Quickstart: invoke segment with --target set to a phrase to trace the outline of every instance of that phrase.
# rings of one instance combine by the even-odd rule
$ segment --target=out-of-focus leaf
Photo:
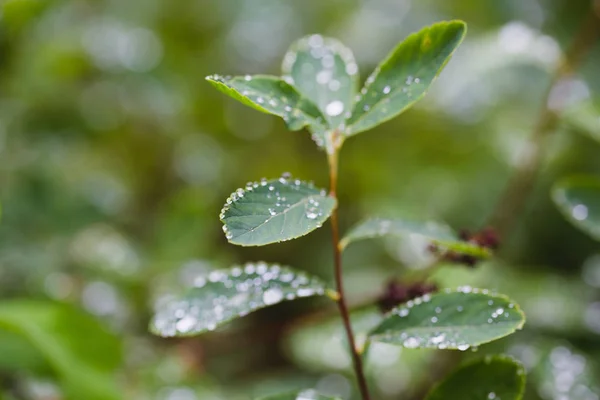
[[[559,342],[555,343],[543,339],[529,345],[518,346],[520,350],[526,352],[525,358],[531,362],[530,369],[530,380],[542,398],[555,399],[584,400],[594,399],[600,397],[600,386],[597,378],[600,371],[592,358],[574,349],[567,342]]]
[[[100,324],[93,318],[67,306],[55,303],[24,300],[4,301],[0,309],[0,328],[21,336],[45,358],[61,379],[64,391],[69,400],[89,399],[94,400],[116,400],[122,398],[115,384],[115,373],[121,361],[121,349],[119,341],[112,335],[106,332]]]
[[[345,332],[342,321],[338,316],[322,320],[314,321],[297,326],[286,340],[286,345],[292,359],[305,369],[320,371],[332,370],[337,371],[348,371],[351,367],[351,361]],[[351,319],[353,330],[358,344],[364,343],[368,332],[380,323],[382,319],[381,313],[375,307],[351,312]],[[321,349],[327,349],[326,353]]]
[[[473,289],[469,287],[463,287],[455,291],[448,290],[442,293],[420,297],[394,309],[369,335],[370,340],[398,345],[408,348],[430,348],[463,350],[507,336],[523,326],[526,318],[517,305],[505,296],[488,294],[486,290]]]
[[[340,242],[340,248],[344,248],[353,242],[366,239],[387,236],[399,236],[418,235],[429,239],[431,243],[453,252],[471,255],[482,258],[487,258],[491,256],[491,251],[487,249],[471,243],[460,240],[456,234],[449,226],[429,221],[430,222],[413,221],[397,219],[383,219],[376,218],[363,221],[350,230]]]
[[[600,240],[600,179],[590,176],[580,176],[563,179],[555,184],[552,191],[552,198],[559,209],[570,222],[596,240]]]
[[[592,138],[600,142],[600,107],[595,101],[583,101],[568,107],[563,111],[562,116],[566,123],[579,131],[588,135]]]
[[[282,177],[274,180],[257,182],[246,185],[246,189],[239,189],[229,197],[220,215],[226,237],[231,243],[244,246],[258,246],[290,240],[305,235],[318,228],[328,219],[336,205],[335,199],[328,196],[324,190],[316,188],[311,184],[286,177]]]
[[[358,68],[351,50],[337,40],[319,35],[311,35],[300,39],[292,45],[284,57],[282,71],[286,79],[292,84],[304,95],[317,105],[328,120],[332,128],[338,127],[345,119],[352,107],[358,84]]]
[[[150,328],[153,333],[164,337],[179,336],[190,336],[213,330],[220,325],[259,309],[297,298],[321,295],[325,294],[326,288],[321,280],[290,268],[260,262],[250,263],[227,270],[214,270],[206,277],[199,278],[195,283],[195,287],[183,296],[169,299],[159,306]]]
[[[372,128],[398,115],[422,98],[461,42],[466,34],[466,24],[461,21],[450,21],[437,23],[409,36],[394,49],[388,56],[375,70],[367,80],[359,98],[352,110],[352,114],[346,122],[345,135],[350,136]]]
[[[264,397],[256,400],[342,400],[338,397],[334,397],[324,396],[315,391],[316,390],[308,389],[299,392],[295,392],[275,395]]]
[[[471,400],[482,399],[521,400],[525,387],[525,371],[522,365],[513,359],[505,356],[486,356],[485,358],[477,360],[461,367],[451,374],[443,381],[432,389],[425,400],[447,400],[452,399]]]
[[[51,370],[49,365],[40,352],[33,348],[29,342],[22,336],[12,332],[4,330],[0,330],[0,361],[0,370],[8,370],[25,371],[39,373],[43,374]]]
[[[283,118],[289,130],[299,130],[308,125],[315,136],[315,140],[323,140],[323,133],[327,127],[327,122],[317,107],[308,98],[303,96],[293,87],[278,77],[262,75],[239,77],[225,77],[217,75],[211,75],[206,78],[215,88],[246,105],[262,112],[275,115]]]
[[[368,332],[380,323],[383,318],[381,311],[373,306],[352,311],[350,316],[357,346],[364,349],[362,354],[367,377],[373,398],[396,398],[407,391],[414,391],[428,376],[432,362],[437,354],[437,350],[429,349],[422,349],[418,351],[405,351],[400,347],[384,343],[368,343],[368,350],[365,346]],[[285,349],[291,360],[303,370],[321,374],[331,373],[352,374],[352,361],[343,324],[339,316],[333,314],[328,317],[310,319],[292,326],[284,342]],[[411,377],[398,382],[398,376]]]

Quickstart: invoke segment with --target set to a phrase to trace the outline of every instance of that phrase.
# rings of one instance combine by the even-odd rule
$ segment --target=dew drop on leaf
[[[330,116],[337,116],[341,114],[344,110],[344,105],[341,101],[337,100],[336,100],[326,105],[325,112]]]

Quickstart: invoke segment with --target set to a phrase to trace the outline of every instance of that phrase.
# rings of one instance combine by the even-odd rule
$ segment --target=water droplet
[[[467,344],[462,344],[457,346],[457,349],[461,351],[465,351],[469,349],[471,347]]]
[[[391,87],[388,85],[383,88],[383,93],[385,94],[389,94],[391,90]]]
[[[333,74],[331,70],[325,69],[327,70],[321,70],[318,74],[317,72],[316,79],[317,83],[324,85],[331,81],[332,77]]]
[[[308,211],[307,209],[306,215],[305,213],[306,218],[313,220],[317,218],[319,216],[318,212],[317,212],[313,210],[309,209]]]
[[[353,63],[349,63],[346,67],[346,73],[350,75],[354,75],[358,72],[358,68],[357,64]]]
[[[182,333],[186,333],[192,330],[196,324],[197,322],[196,318],[195,318],[191,316],[185,316],[185,317],[181,319],[177,322],[175,327],[177,331]]]
[[[409,348],[417,348],[419,345],[420,344],[419,339],[418,339],[415,337],[408,337],[403,343],[404,347]]]
[[[278,303],[284,298],[284,295],[281,289],[277,288],[271,288],[267,290],[266,290],[263,295],[263,301],[266,305],[270,305]]]
[[[328,85],[328,88],[332,91],[336,91],[340,89],[341,85],[339,81],[337,80],[331,80]]]
[[[574,206],[572,210],[572,214],[573,218],[579,221],[582,221],[588,218],[588,207],[582,204],[577,204],[579,205]]]
[[[337,100],[330,102],[325,108],[326,113],[331,116],[337,116],[341,114],[344,110],[344,105],[341,101]]]
[[[496,394],[494,392],[490,392],[487,397],[489,400],[493,400],[496,399]]]
[[[431,340],[432,343],[438,345],[442,343],[445,339],[445,334],[439,334],[441,335],[434,336]]]

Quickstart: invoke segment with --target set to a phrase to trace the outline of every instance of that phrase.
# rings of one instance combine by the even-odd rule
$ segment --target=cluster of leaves
[[[358,93],[357,66],[351,51],[336,40],[316,35],[306,37],[293,44],[283,61],[283,77],[261,75],[235,77],[211,76],[206,79],[222,92],[257,110],[282,117],[291,131],[307,127],[318,146],[337,162],[337,153],[346,138],[375,127],[406,110],[424,95],[464,37],[467,28],[463,22],[453,21],[434,24],[410,36],[396,47],[368,78],[363,88]],[[363,355],[371,343],[385,343],[410,348],[454,349],[465,350],[508,335],[524,326],[525,316],[516,303],[505,296],[468,286],[419,296],[394,308],[368,333]],[[224,323],[258,309],[302,297],[325,295],[337,302],[341,296],[320,279],[291,268],[262,262],[256,262],[211,273],[188,292],[161,304],[153,320],[150,330],[161,336],[187,336],[213,330]],[[336,196],[286,173],[276,179],[261,179],[233,192],[226,202],[220,215],[225,236],[231,243],[243,246],[260,246],[295,239],[321,227],[338,206]],[[524,370],[513,360],[503,357],[491,357],[466,365],[430,392],[429,399],[448,398],[485,398],[520,399],[524,384]],[[447,226],[439,223],[377,218],[360,222],[344,236],[338,245],[340,253],[353,242],[376,237],[414,235],[425,238],[441,257],[458,257],[487,258],[491,256],[489,241],[467,240]],[[279,395],[268,399],[328,399],[313,390],[303,390],[296,393]]]

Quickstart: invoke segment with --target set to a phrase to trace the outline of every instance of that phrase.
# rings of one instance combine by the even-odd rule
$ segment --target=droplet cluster
[[[234,318],[243,316],[255,310],[287,300],[298,298],[325,294],[325,286],[320,280],[289,268],[274,264],[270,265],[264,262],[257,262],[234,267],[228,270],[214,270],[206,276],[195,280],[195,287],[182,298],[172,298],[159,302],[153,324],[154,331],[161,336],[183,336],[214,330],[217,326]]]
[[[399,107],[390,104],[396,97],[401,96],[406,99],[406,104],[410,101],[416,100],[425,89],[425,85],[421,85],[421,78],[411,75],[409,75],[402,79],[396,75],[383,74],[379,66],[367,79],[364,86],[354,100],[356,104],[355,111],[357,119],[362,118],[365,113],[375,111],[379,114],[378,119],[388,114],[396,113],[403,108]],[[350,120],[349,126],[355,123],[350,112],[345,117]]]
[[[228,241],[243,235],[259,234],[258,229],[269,229],[268,223],[280,223],[274,219],[282,218],[280,232],[282,237],[279,241],[289,240],[294,237],[285,237],[286,229],[284,218],[292,209],[297,212],[302,212],[302,217],[305,221],[304,225],[313,228],[318,228],[329,214],[321,205],[327,196],[326,190],[315,188],[312,182],[304,182],[298,179],[294,179],[289,173],[284,173],[280,178],[273,180],[268,180],[264,178],[257,182],[248,182],[244,188],[239,188],[230,195],[220,213],[220,219],[224,222],[223,229]],[[235,222],[230,222],[228,218],[234,218]]]
[[[358,71],[358,67],[351,51],[337,40],[314,34],[297,41],[283,59],[282,68],[286,81],[294,85],[324,111],[325,115],[331,123],[332,127],[336,127],[342,123],[345,117],[344,112],[349,113],[352,103],[352,95],[355,85]]]
[[[523,315],[518,312],[512,312],[515,306],[504,297],[490,294],[488,290],[463,286],[455,290],[445,289],[443,293],[438,295],[427,294],[421,297],[410,300],[403,305],[392,310],[387,319],[382,325],[383,329],[377,329],[374,335],[375,340],[387,343],[399,344],[407,348],[429,348],[466,350],[474,346],[494,339],[503,336],[503,332],[521,328]],[[476,297],[472,295],[482,295]]]
[[[255,77],[248,75],[241,77],[236,77],[215,75],[207,76],[207,80],[219,83],[247,98],[268,111],[283,118],[290,130],[298,130],[307,125],[315,132],[316,138],[322,141],[322,132],[324,132],[327,124],[319,110],[309,102],[304,101],[300,94],[292,87],[283,80],[278,80],[277,78]]]

